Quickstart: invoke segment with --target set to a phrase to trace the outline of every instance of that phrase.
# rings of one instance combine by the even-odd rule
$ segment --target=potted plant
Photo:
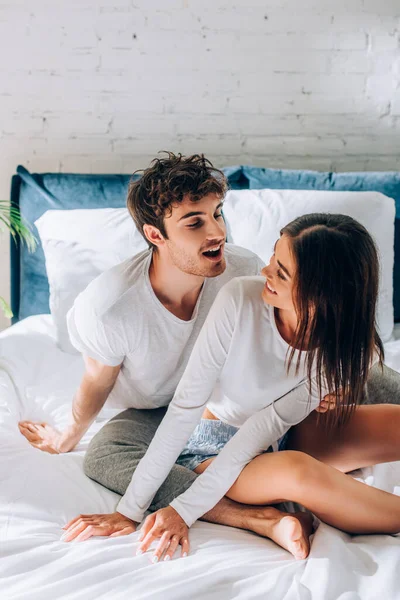
[[[18,207],[5,200],[0,200],[0,230],[8,229],[16,244],[19,238],[19,241],[27,245],[28,250],[32,252],[36,249],[37,241],[28,224],[21,217]],[[8,304],[4,298],[0,296],[0,307],[7,318],[11,318],[13,314]]]

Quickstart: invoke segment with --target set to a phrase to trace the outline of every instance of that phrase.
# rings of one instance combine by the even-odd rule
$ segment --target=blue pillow
[[[249,189],[287,189],[310,190],[353,191],[377,191],[395,200],[396,208],[394,253],[394,296],[393,300],[394,308],[394,318],[396,322],[400,322],[400,172],[351,172],[345,173],[323,172],[304,170],[284,170],[242,166],[243,174],[247,178]]]

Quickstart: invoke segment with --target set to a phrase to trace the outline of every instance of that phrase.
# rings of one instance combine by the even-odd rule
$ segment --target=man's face
[[[195,203],[186,197],[181,203],[174,206],[171,215],[166,217],[164,223],[168,237],[165,241],[171,261],[183,272],[203,277],[214,277],[224,272],[226,265],[224,254],[224,249],[226,234],[226,229],[222,214],[222,200],[215,194],[210,194]]]

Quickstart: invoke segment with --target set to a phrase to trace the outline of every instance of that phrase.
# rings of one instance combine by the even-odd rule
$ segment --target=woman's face
[[[280,309],[289,310],[294,310],[292,296],[292,292],[295,273],[295,264],[292,255],[290,245],[290,240],[287,236],[283,235],[277,241],[274,248],[274,253],[271,258],[269,264],[262,269],[261,274],[267,279],[262,293],[262,297],[265,302]]]

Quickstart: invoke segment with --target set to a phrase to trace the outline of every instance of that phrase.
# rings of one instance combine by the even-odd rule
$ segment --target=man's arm
[[[21,432],[33,446],[43,451],[55,454],[68,452],[73,449],[83,436],[93,422],[95,418],[102,408],[113,388],[122,365],[114,366],[105,365],[90,357],[84,356],[85,370],[82,380],[73,400],[71,423],[64,432],[59,432],[51,426],[45,423],[20,422],[19,427]]]

